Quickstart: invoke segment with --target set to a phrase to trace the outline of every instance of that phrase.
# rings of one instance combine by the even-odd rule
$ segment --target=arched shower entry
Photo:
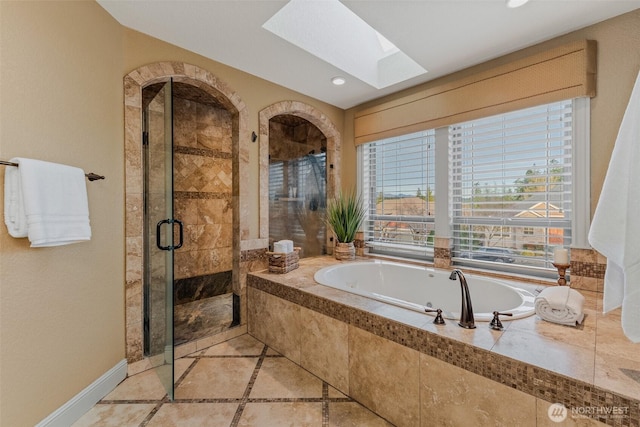
[[[340,135],[335,126],[325,115],[310,105],[293,101],[286,101],[270,106],[260,112],[260,139],[261,185],[261,207],[267,207],[268,211],[261,213],[261,217],[268,217],[268,227],[261,227],[261,235],[268,236],[270,247],[275,240],[294,240],[294,245],[302,247],[301,256],[305,257],[331,253],[333,244],[325,224],[325,208],[328,199],[334,195],[340,179],[339,173]]]
[[[235,93],[209,72],[192,65],[181,63],[158,63],[142,67],[128,74],[124,80],[125,100],[126,248],[126,350],[129,363],[146,360],[156,368],[171,397],[173,386],[173,346],[225,331],[239,323],[241,290],[238,276],[240,219],[238,215],[239,171],[239,135],[246,136],[246,109]]]

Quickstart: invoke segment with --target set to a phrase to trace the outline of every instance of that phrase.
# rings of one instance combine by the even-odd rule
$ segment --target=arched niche
[[[245,296],[238,275],[240,259],[240,234],[248,234],[248,226],[240,219],[241,204],[247,201],[241,199],[240,175],[247,173],[248,163],[248,142],[250,138],[247,128],[248,117],[247,108],[236,93],[222,81],[208,71],[197,66],[181,62],[158,62],[140,67],[132,71],[124,77],[124,93],[125,115],[124,119],[125,171],[125,217],[126,275],[125,279],[126,355],[129,364],[143,360],[143,208],[142,118],[142,88],[151,84],[170,79],[197,87],[214,97],[232,115],[232,129],[233,187],[232,194],[233,222],[233,289],[238,295]],[[242,304],[246,304],[243,297]]]
[[[285,115],[291,115],[305,119],[319,129],[327,139],[327,199],[333,198],[340,186],[340,166],[341,136],[334,124],[327,118],[325,114],[310,105],[297,101],[283,101],[272,105],[259,112],[259,129],[260,133],[259,154],[260,182],[260,227],[259,231],[261,239],[269,239],[268,211],[269,203],[268,197],[269,191],[269,154],[270,130],[269,121],[276,116]],[[327,241],[327,248],[331,247],[330,242]]]

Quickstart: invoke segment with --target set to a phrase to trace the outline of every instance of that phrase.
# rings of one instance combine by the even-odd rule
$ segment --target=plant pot
[[[351,260],[355,260],[355,247],[353,242],[344,243],[340,242],[336,242],[334,250],[334,256],[337,260],[346,261]]]

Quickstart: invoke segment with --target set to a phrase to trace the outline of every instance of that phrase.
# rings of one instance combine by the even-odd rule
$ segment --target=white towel
[[[551,286],[543,290],[535,299],[534,303],[536,314],[544,320],[555,323],[572,326],[582,323],[584,316],[583,308],[585,299],[583,295],[568,286]]]
[[[617,136],[600,197],[594,215],[589,234],[589,241],[592,247],[607,258],[607,266],[604,283],[603,309],[605,313],[622,306],[622,327],[626,336],[633,342],[640,342],[640,222],[637,218],[640,207],[640,185],[638,181],[638,165],[640,165],[640,73],[637,78]]]
[[[9,217],[8,228],[12,227],[17,237],[24,237],[24,223],[26,223],[27,235],[33,247],[57,246],[90,240],[91,234],[85,176],[84,171],[79,168],[31,159],[15,158],[10,161],[20,164],[19,168],[9,167],[5,177],[9,174],[10,183],[5,182],[5,202],[5,223]],[[19,199],[23,202],[23,216],[19,219],[20,213]],[[19,173],[18,186],[14,174]]]
[[[24,204],[22,196],[20,173],[18,167],[12,166],[6,166],[5,170],[4,213],[4,218],[9,234],[15,238],[22,238],[27,237],[28,233],[27,222],[26,216],[24,210]]]

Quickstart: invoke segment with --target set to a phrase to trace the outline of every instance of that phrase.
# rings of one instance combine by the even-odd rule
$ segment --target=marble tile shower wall
[[[164,61],[144,65],[128,73],[123,80],[124,102],[125,196],[125,211],[126,273],[124,282],[126,305],[126,356],[129,363],[127,371],[131,374],[150,368],[150,362],[143,355],[143,342],[144,338],[143,317],[144,230],[144,184],[142,127],[143,103],[142,89],[159,81],[166,81],[171,77],[174,81],[201,89],[210,96],[197,97],[204,103],[217,102],[228,114],[221,110],[210,113],[223,115],[224,131],[203,128],[193,147],[194,139],[181,149],[182,153],[193,153],[192,158],[198,153],[203,157],[216,157],[216,153],[223,154],[217,158],[226,159],[231,152],[231,162],[238,166],[237,181],[245,183],[248,179],[250,131],[246,126],[249,122],[247,106],[233,89],[209,71],[189,63]],[[232,210],[238,214],[236,223],[231,222],[232,233],[236,241],[240,239],[245,249],[256,249],[263,246],[261,241],[242,240],[249,239],[249,226],[240,219],[247,216],[250,195],[247,187],[241,187],[236,183],[231,195],[231,208],[227,209],[228,203],[211,210],[230,215]],[[243,301],[241,305],[241,326],[216,335],[181,345],[175,352],[192,352],[199,348],[204,348],[247,331],[244,322],[246,306]],[[244,285],[247,281],[240,276],[238,282],[233,282],[233,291],[244,301]],[[227,126],[232,129],[233,146],[228,140]],[[222,174],[217,178],[226,182],[229,177]],[[247,266],[240,264],[240,271],[247,272]],[[228,200],[219,196],[218,202]]]
[[[230,113],[225,110],[198,102],[177,98],[174,102],[174,204],[176,216],[184,222],[184,246],[175,255],[176,279],[207,275],[232,270],[232,123]]]
[[[310,124],[302,124],[295,126],[291,126],[280,123],[269,122],[270,131],[269,138],[270,138],[269,151],[270,159],[285,160],[301,158],[313,150],[316,153],[320,153],[322,148],[326,149],[327,145],[326,139],[322,133],[314,126]]]

